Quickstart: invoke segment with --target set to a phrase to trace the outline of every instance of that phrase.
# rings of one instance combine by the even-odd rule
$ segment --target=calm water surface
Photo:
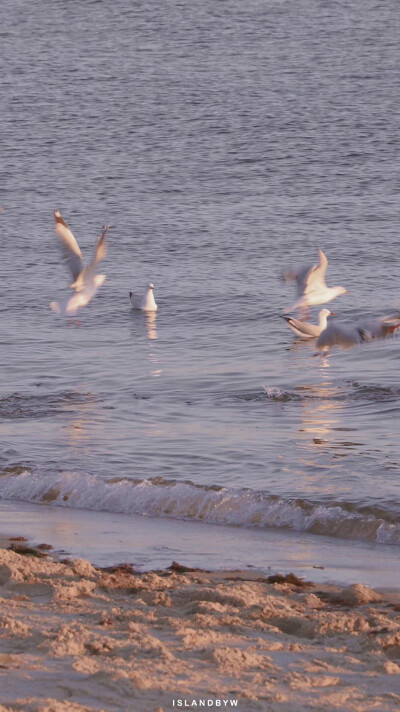
[[[1,297],[0,498],[14,500],[42,505],[171,519],[241,527],[247,537],[260,530],[289,530],[366,544],[393,552],[400,543],[399,340],[395,338],[314,359],[315,345],[296,342],[279,314],[294,300],[294,289],[279,276],[289,265],[316,261],[319,246],[329,256],[328,285],[344,284],[352,293],[335,301],[334,309],[343,319],[383,314],[399,306],[399,169],[400,133],[399,16],[397,3],[292,1],[158,2],[6,1],[2,20],[1,133]],[[81,326],[70,325],[50,312],[49,301],[65,298],[70,278],[61,262],[51,214],[58,207],[76,235],[87,261],[104,222],[111,222],[105,285],[83,314]],[[131,312],[128,291],[142,291],[151,279],[160,310],[155,317]]]

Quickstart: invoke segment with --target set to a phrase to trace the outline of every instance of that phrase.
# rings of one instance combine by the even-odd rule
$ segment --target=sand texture
[[[274,583],[249,572],[212,573],[178,570],[135,574],[127,568],[108,571],[97,569],[84,559],[63,563],[0,549],[0,668],[1,712],[19,710],[30,712],[105,711],[164,712],[177,708],[177,700],[186,701],[186,709],[195,709],[192,700],[238,699],[237,709],[244,711],[301,712],[308,710],[351,712],[392,712],[400,710],[400,596],[398,592],[380,594],[360,584],[347,588],[315,585],[299,586],[292,582]]]

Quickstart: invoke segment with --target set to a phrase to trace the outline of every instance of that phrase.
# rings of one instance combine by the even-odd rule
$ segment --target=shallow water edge
[[[66,510],[60,507],[48,507],[11,501],[1,501],[0,508],[3,534],[10,536],[25,536],[34,544],[47,543],[66,556],[86,558],[98,567],[130,562],[139,571],[165,569],[175,560],[182,564],[215,571],[225,569],[242,569],[284,573],[292,572],[313,582],[349,584],[360,583],[379,588],[400,588],[400,573],[398,565],[397,547],[386,546],[339,540],[322,536],[317,538],[307,533],[269,530],[244,530],[238,527],[204,524],[200,522],[169,520],[151,517],[79,510]]]

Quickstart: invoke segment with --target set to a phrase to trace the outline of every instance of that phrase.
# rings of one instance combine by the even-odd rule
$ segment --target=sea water
[[[281,279],[291,265],[314,264],[322,247],[328,258],[327,284],[344,286],[351,292],[329,305],[345,322],[390,313],[399,308],[399,86],[398,3],[292,1],[156,2],[53,2],[21,0],[5,4],[1,33],[1,263],[0,495],[6,531],[29,511],[32,535],[48,521],[48,540],[56,538],[55,510],[81,524],[78,553],[109,561],[131,558],[145,566],[167,564],[176,550],[186,563],[267,567],[290,547],[297,553],[292,567],[359,559],[361,549],[366,570],[377,571],[377,559],[388,561],[384,582],[389,584],[400,545],[399,340],[395,337],[315,358],[315,343],[298,343],[280,315],[295,301],[295,288]],[[76,236],[87,264],[104,223],[110,223],[107,258],[100,266],[108,280],[81,316],[80,325],[55,317],[48,302],[66,298],[71,279],[61,259],[52,211],[59,209]],[[159,312],[147,315],[130,310],[129,291],[142,292],[153,281]],[[86,542],[88,516],[99,535],[96,555]],[[114,525],[108,542],[103,523],[110,514]],[[172,550],[157,560],[157,546]],[[137,537],[141,522],[148,539]],[[119,530],[125,545],[116,546]]]

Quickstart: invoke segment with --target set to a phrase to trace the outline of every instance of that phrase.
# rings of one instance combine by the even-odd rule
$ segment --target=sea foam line
[[[339,505],[316,504],[297,499],[287,499],[252,490],[203,486],[188,482],[171,481],[160,478],[137,480],[122,478],[104,479],[94,475],[72,472],[63,472],[53,475],[25,470],[18,474],[3,474],[0,478],[0,499],[11,499],[36,503],[91,510],[195,520],[213,524],[268,528],[284,528],[328,536],[387,544],[400,544],[400,522],[387,521],[383,516],[354,511],[350,511]]]

